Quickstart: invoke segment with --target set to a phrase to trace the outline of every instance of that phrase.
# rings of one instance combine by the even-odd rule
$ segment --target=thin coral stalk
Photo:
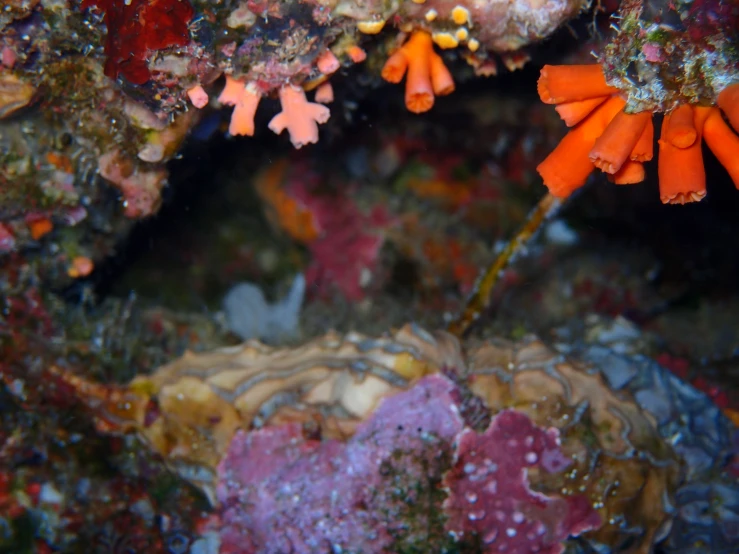
[[[597,63],[588,65],[568,65],[556,66],[546,65],[542,68],[537,87],[541,99],[544,103],[553,104],[584,100],[619,93],[618,89],[607,84],[602,68]]]
[[[643,112],[635,114],[628,114],[622,109],[609,123],[603,133],[596,141],[594,146],[589,155],[590,159],[596,167],[609,174],[615,174],[630,157],[632,151],[638,142],[652,116],[651,112]]]
[[[595,167],[589,155],[597,139],[603,132],[610,121],[624,107],[625,102],[617,96],[613,96],[593,112],[590,116],[568,132],[559,144],[537,168],[551,194],[560,197],[567,197],[575,190],[584,185],[588,177]]]
[[[695,143],[698,136],[698,132],[695,127],[694,120],[693,107],[689,105],[681,105],[665,117],[665,125],[663,128],[661,138],[668,141],[674,146],[681,148],[687,148]]]
[[[608,175],[608,180],[618,185],[625,185],[636,184],[645,181],[645,169],[643,163],[631,160],[627,160],[616,173],[612,175]]]
[[[555,214],[562,204],[560,199],[551,194],[546,194],[531,212],[515,236],[497,256],[491,265],[486,269],[478,280],[473,291],[460,314],[449,324],[448,331],[458,337],[462,337],[489,307],[492,299],[492,294],[504,271],[525,249],[527,245],[541,228],[545,222]]]
[[[718,160],[726,169],[736,186],[739,190],[739,138],[724,121],[719,111],[714,108],[697,108],[700,110],[709,110],[703,128],[703,137],[710,150],[712,151]]]
[[[718,97],[717,103],[719,107],[726,115],[731,125],[735,131],[739,132],[739,83],[734,83],[722,90]]]
[[[603,96],[584,100],[561,103],[556,105],[555,109],[561,118],[569,128],[579,123],[592,113],[592,111],[606,101],[609,96]]]

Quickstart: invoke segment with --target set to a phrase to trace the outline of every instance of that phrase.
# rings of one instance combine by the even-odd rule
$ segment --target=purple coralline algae
[[[569,463],[558,447],[557,432],[536,427],[526,415],[507,410],[495,417],[487,431],[481,434],[466,428],[459,412],[460,390],[441,374],[426,377],[409,390],[387,398],[348,441],[319,441],[306,437],[299,423],[237,433],[218,469],[219,526],[222,553],[335,552],[442,551],[465,545],[483,544],[483,552],[496,552],[505,543],[511,552],[561,552],[560,542],[571,535],[599,526],[600,518],[584,497],[550,497],[530,490],[526,474],[541,467],[550,472],[561,472]],[[501,483],[477,477],[476,466],[498,471]]]
[[[466,428],[458,437],[453,469],[445,475],[444,484],[450,493],[443,506],[449,516],[447,527],[454,536],[461,537],[474,533],[481,539],[483,552],[559,554],[565,549],[561,544],[566,538],[600,526],[601,518],[584,495],[565,497],[550,497],[530,489],[527,475],[529,471],[543,470],[549,473],[559,473],[572,464],[559,448],[559,430],[552,428],[545,430],[536,426],[526,415],[512,410],[505,410],[498,413],[484,434]]]

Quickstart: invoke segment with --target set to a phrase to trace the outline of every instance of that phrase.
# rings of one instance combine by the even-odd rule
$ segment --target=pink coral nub
[[[197,85],[187,90],[188,97],[195,108],[201,109],[208,105],[209,99],[207,94],[201,85]]]
[[[318,124],[328,121],[331,111],[325,106],[307,101],[303,88],[287,85],[280,89],[279,95],[282,111],[269,122],[269,129],[278,134],[287,128],[292,144],[298,149],[306,144],[318,142]]]
[[[335,72],[339,69],[340,65],[339,61],[336,57],[330,50],[326,50],[323,54],[320,55],[316,61],[317,68],[325,75],[329,75]]]
[[[316,90],[315,97],[315,101],[322,104],[326,104],[330,103],[334,101],[334,94],[332,86],[330,83],[327,82],[320,85]]]

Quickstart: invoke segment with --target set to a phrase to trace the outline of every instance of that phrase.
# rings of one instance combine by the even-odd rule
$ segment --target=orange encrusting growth
[[[434,103],[435,96],[447,95],[454,91],[455,85],[452,77],[440,56],[434,51],[431,35],[425,31],[415,31],[404,45],[389,57],[382,70],[382,77],[387,81],[393,83],[399,83],[406,74],[406,89],[405,100],[408,110],[414,113],[421,113],[430,110]]]
[[[633,184],[645,180],[644,163],[653,158],[654,129],[651,112],[627,113],[618,89],[609,86],[599,65],[575,66],[544,66],[538,84],[538,91],[543,102],[557,105],[556,110],[568,126],[572,128],[555,149],[536,169],[553,196],[565,197],[584,184],[590,174],[596,167],[608,174],[609,180],[617,184]],[[701,146],[703,139],[729,173],[735,185],[739,190],[739,138],[723,120],[719,108],[727,115],[734,129],[739,129],[739,84],[733,84],[722,91],[718,98],[718,107],[701,107],[685,104],[665,115],[659,145],[659,189],[662,202],[682,204],[701,200],[706,194],[706,181]]]

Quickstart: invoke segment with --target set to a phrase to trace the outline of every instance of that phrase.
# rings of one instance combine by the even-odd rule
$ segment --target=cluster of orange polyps
[[[408,110],[414,113],[422,113],[430,110],[434,103],[435,96],[447,95],[454,91],[455,87],[452,75],[446,67],[442,59],[434,50],[431,35],[424,31],[415,31],[407,42],[390,56],[382,70],[382,78],[391,83],[399,83],[407,72],[405,101]]]
[[[542,102],[555,105],[557,111],[568,127],[573,127],[555,149],[537,168],[552,195],[565,198],[586,182],[594,168],[602,169],[615,184],[631,184],[643,181],[645,177],[643,164],[653,158],[653,134],[652,111],[630,114],[625,111],[626,104],[617,88],[608,85],[600,65],[544,66],[538,84],[538,91]],[[739,188],[739,139],[722,117],[721,110],[725,113],[733,128],[739,130],[739,83],[728,85],[718,96],[718,108],[684,104],[664,116],[659,144],[659,189],[662,202],[682,204],[701,200],[706,195],[706,178],[703,162],[701,144],[703,139]]]

